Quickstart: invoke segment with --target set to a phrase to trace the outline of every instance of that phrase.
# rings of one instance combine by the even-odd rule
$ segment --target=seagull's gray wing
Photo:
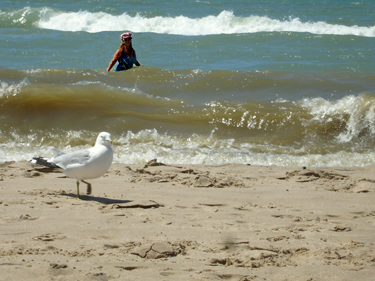
[[[84,165],[89,161],[90,157],[90,151],[87,149],[65,154],[63,154],[58,156],[54,158],[51,162],[64,169],[68,168],[68,166],[73,165]]]

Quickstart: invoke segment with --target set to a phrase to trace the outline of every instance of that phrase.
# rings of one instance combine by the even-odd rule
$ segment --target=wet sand
[[[92,180],[93,192],[90,196],[85,196],[85,184],[80,184],[83,201],[76,198],[76,183],[57,170],[46,169],[28,162],[0,163],[0,280],[260,280],[372,280],[375,273],[375,166],[347,168],[271,167],[233,164],[212,166],[194,165],[165,165],[156,161],[145,165],[113,164],[104,177]]]

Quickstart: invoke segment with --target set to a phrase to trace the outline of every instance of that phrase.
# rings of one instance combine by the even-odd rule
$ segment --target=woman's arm
[[[137,66],[141,66],[141,64],[137,61],[139,60],[136,60],[135,65]],[[134,55],[136,58],[136,53],[134,50]]]
[[[117,50],[114,55],[113,58],[109,64],[108,69],[107,67],[107,72],[109,72],[113,66],[114,66],[117,61],[119,50]]]

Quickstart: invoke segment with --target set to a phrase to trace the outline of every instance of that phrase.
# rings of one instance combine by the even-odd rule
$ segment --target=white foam
[[[9,96],[16,96],[21,91],[23,87],[29,85],[30,83],[28,79],[26,78],[19,83],[11,83],[11,84],[4,82],[0,81],[0,97]]]
[[[313,117],[310,122],[322,122],[329,123],[338,120],[346,126],[345,130],[337,136],[337,140],[342,143],[351,142],[355,137],[359,137],[363,131],[368,131],[373,135],[375,135],[375,102],[373,94],[364,93],[358,96],[350,95],[351,96],[346,96],[341,99],[333,101],[326,100],[322,98],[304,99],[302,102],[302,107],[306,108]]]
[[[126,13],[119,15],[113,15],[103,12],[98,12],[94,13],[86,11],[72,12],[62,12],[45,9],[40,14],[41,18],[37,24],[39,28],[51,29],[63,31],[83,31],[94,33],[105,31],[117,31],[130,30],[134,32],[147,32],[167,34],[186,35],[236,34],[243,33],[272,32],[306,32],[316,34],[351,35],[369,37],[375,37],[375,26],[366,27],[357,25],[351,26],[332,24],[320,21],[318,22],[304,22],[297,18],[291,18],[284,20],[273,19],[265,16],[257,16],[251,15],[247,17],[240,17],[236,16],[230,11],[224,11],[217,15],[211,15],[200,18],[190,18],[185,16],[169,17],[158,16],[150,18],[145,17],[139,14],[131,16]]]
[[[154,130],[143,130],[136,133],[128,132],[114,138],[115,142],[113,146],[114,158],[114,163],[143,164],[156,158],[161,162],[168,164],[195,164],[212,165],[228,163],[238,163],[256,165],[301,166],[312,166],[319,167],[328,166],[333,167],[344,166],[365,166],[373,164],[375,152],[369,151],[360,152],[342,151],[325,154],[307,154],[304,147],[296,149],[289,147],[265,144],[238,143],[232,139],[215,139],[215,129],[209,137],[205,136],[193,135],[188,138],[162,134]],[[29,160],[33,157],[41,155],[47,151],[48,147],[42,145],[43,140],[38,137],[37,133],[19,138],[15,132],[14,139],[0,145],[0,162]],[[69,152],[90,147],[90,145],[77,146],[73,148],[69,146],[58,147],[59,150]],[[66,133],[68,139],[79,138],[84,132],[71,131]],[[50,138],[60,136],[50,134]]]

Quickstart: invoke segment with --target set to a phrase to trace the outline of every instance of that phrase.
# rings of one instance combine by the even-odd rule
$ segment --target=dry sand
[[[335,168],[271,167],[231,164],[216,166],[184,165],[165,165],[156,162],[145,165],[134,165],[114,164],[104,177],[92,180],[93,192],[92,196],[82,196],[84,200],[76,199],[75,180],[64,177],[62,173],[37,166],[28,162],[0,163],[0,280],[287,280],[375,280],[375,167],[353,168]],[[85,185],[81,183],[81,194],[85,194]]]

